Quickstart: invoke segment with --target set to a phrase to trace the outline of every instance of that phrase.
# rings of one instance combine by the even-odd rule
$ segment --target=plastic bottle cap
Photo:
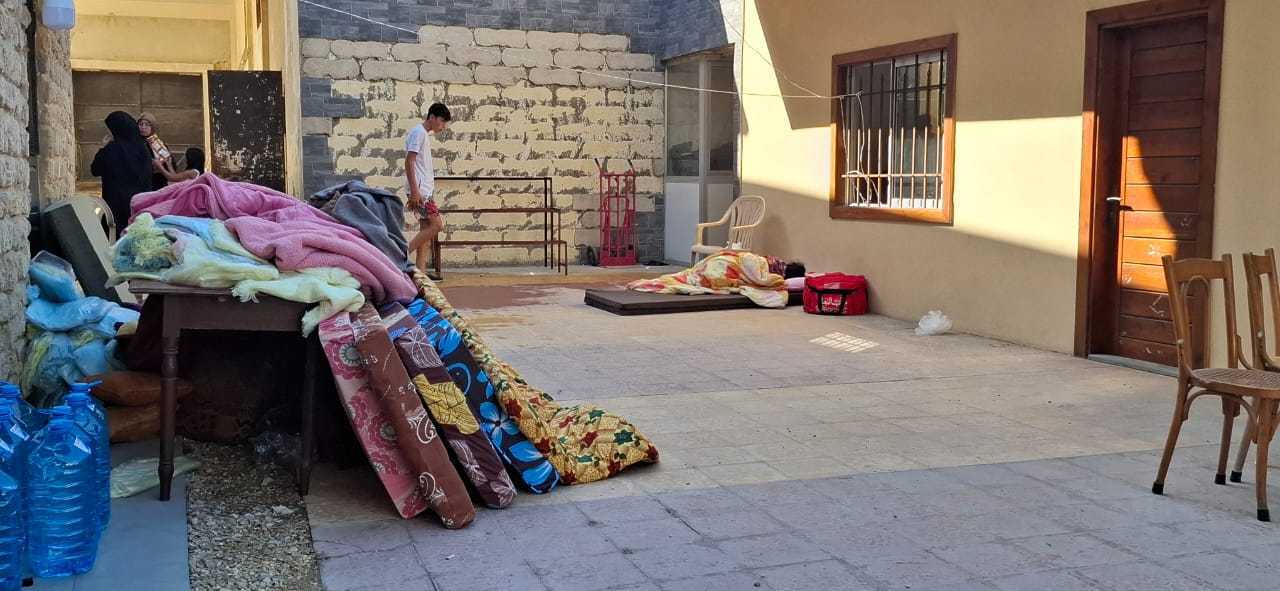
[[[65,404],[70,407],[85,406],[89,405],[89,396],[83,392],[72,391],[64,399]]]

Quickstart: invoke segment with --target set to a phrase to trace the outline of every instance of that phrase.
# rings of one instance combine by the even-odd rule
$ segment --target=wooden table
[[[146,280],[129,281],[129,291],[137,295],[163,299],[162,340],[163,358],[161,368],[162,382],[160,456],[158,472],[160,479],[160,501],[170,500],[173,473],[176,412],[176,385],[178,377],[178,356],[181,332],[187,330],[265,332],[298,334],[301,330],[301,317],[311,305],[262,295],[256,303],[242,303],[226,289],[210,289],[176,285]],[[301,396],[301,446],[296,474],[298,490],[303,496],[308,493],[314,443],[315,390],[322,355],[317,333],[305,340],[306,351]]]

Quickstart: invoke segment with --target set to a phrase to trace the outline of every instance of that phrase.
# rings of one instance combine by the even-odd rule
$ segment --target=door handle
[[[1110,196],[1105,199],[1108,206],[1116,211],[1132,211],[1132,208],[1123,204],[1122,198],[1118,196]]]
[[[1106,223],[1109,230],[1114,232],[1118,229],[1120,212],[1133,209],[1124,205],[1121,197],[1117,196],[1109,196],[1104,200],[1107,206],[1106,219]]]

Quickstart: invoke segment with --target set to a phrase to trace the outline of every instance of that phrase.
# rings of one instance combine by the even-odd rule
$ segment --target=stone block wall
[[[31,17],[23,2],[0,2],[0,378],[12,381],[21,370],[25,327],[24,311],[28,261],[30,256],[27,237],[30,229],[27,216],[30,208],[31,180],[28,127],[29,119],[29,92],[27,30]]]
[[[640,261],[661,259],[664,134],[663,91],[641,82],[662,82],[652,54],[633,52],[628,36],[430,25],[422,27],[419,40],[391,42],[317,38],[302,38],[304,161],[307,192],[350,178],[362,178],[371,184],[404,193],[403,139],[434,101],[448,104],[455,118],[449,129],[434,140],[436,176],[553,176],[555,206],[565,209],[564,234],[579,261],[587,248],[599,245],[598,178],[595,159],[607,159],[611,170],[624,170],[628,158],[637,169],[637,239]],[[437,200],[443,208],[484,208],[541,205],[541,182],[437,182]],[[508,214],[446,215],[446,240],[541,239],[541,216]],[[480,247],[445,249],[445,263],[450,266],[531,264],[542,261],[541,248]]]
[[[539,0],[535,2],[495,2],[491,0],[442,0],[430,2],[405,2],[398,0],[325,0],[325,5],[402,29],[415,30],[425,24],[446,26],[530,31],[564,31],[601,34],[624,32],[632,38],[632,50],[640,53],[661,54],[664,44],[673,33],[663,25],[665,5],[670,0]],[[351,18],[335,12],[300,3],[299,10],[300,35],[304,38],[315,38],[393,42],[413,41],[413,34]]]
[[[72,72],[70,66],[70,31],[53,31],[42,26],[36,30],[36,91],[39,98],[37,115],[39,139],[38,178],[38,194],[42,205],[71,197],[75,192],[76,166],[77,162]],[[37,10],[42,9],[43,1],[37,3]]]

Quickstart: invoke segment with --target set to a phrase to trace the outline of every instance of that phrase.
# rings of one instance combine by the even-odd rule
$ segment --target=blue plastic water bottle
[[[89,407],[97,420],[103,425],[107,425],[107,416],[101,402],[92,396],[92,389],[102,383],[100,380],[90,383],[79,382],[72,384],[68,396],[79,393],[81,393],[89,397],[90,405]],[[63,404],[67,404],[64,400]]]
[[[65,402],[71,409],[73,421],[89,436],[94,457],[95,473],[93,489],[97,496],[97,532],[100,536],[110,521],[110,483],[111,467],[109,434],[106,423],[93,413],[92,398],[87,392],[74,390],[65,397]]]
[[[0,469],[22,483],[26,456],[30,452],[32,434],[27,431],[14,415],[15,408],[11,406],[0,405],[0,442],[15,450],[5,459],[0,457]]]
[[[0,470],[19,483],[21,496],[26,494],[25,487],[21,485],[25,480],[25,463],[32,445],[32,434],[27,432],[14,416],[15,406],[0,404]],[[30,578],[30,571],[26,564],[25,550],[20,558],[20,564],[23,568],[21,579]],[[7,591],[7,587],[0,583],[0,591]],[[21,531],[25,543],[25,526]],[[4,577],[0,575],[0,581],[5,581]],[[25,507],[24,501],[19,507]],[[8,454],[4,450],[12,450]]]
[[[35,433],[45,425],[45,418],[23,398],[20,389],[17,385],[5,382],[0,382],[0,406],[13,406],[15,410],[14,416],[23,426],[28,433]]]
[[[23,578],[23,552],[25,545],[25,530],[23,518],[23,498],[20,477],[9,473],[5,468],[11,465],[21,465],[17,462],[19,450],[0,437],[0,591],[20,591]]]
[[[31,452],[26,465],[27,490],[25,515],[28,528],[28,555],[32,570],[37,577],[54,578],[84,574],[92,569],[97,554],[96,511],[97,497],[92,489],[95,477],[95,468],[91,441],[72,420],[67,407],[55,407],[56,412]]]
[[[41,416],[46,427],[36,431],[27,430],[30,436],[28,444],[28,458],[30,452],[39,446],[48,432],[47,424],[57,418],[71,418],[72,415],[70,407],[65,405],[60,405],[48,408],[37,409],[37,413]]]

